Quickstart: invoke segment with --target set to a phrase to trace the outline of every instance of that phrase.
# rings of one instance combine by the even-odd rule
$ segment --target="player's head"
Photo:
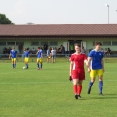
[[[12,50],[16,49],[14,48],[16,47],[12,47]]]
[[[81,45],[76,43],[74,46],[75,47],[75,51],[79,53],[80,51],[81,53]]]
[[[95,48],[96,50],[100,50],[102,45],[102,43],[100,42],[95,42]]]
[[[38,47],[38,51],[39,50],[42,48]]]

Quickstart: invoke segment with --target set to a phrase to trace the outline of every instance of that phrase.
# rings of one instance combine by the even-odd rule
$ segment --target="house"
[[[103,45],[102,48],[109,48],[114,51],[117,51],[117,24],[49,24],[31,25],[15,25],[11,24],[13,25],[0,25],[0,51],[1,55],[3,53],[3,49],[4,47],[8,48],[14,46],[15,46],[16,50],[18,50],[18,45],[21,44],[25,47],[27,48],[28,46],[31,50],[33,47],[36,48],[39,46],[43,47],[44,44],[49,44],[47,45],[51,47],[55,47],[59,48],[62,44],[65,48],[66,49],[64,50],[69,52],[71,44],[78,43],[85,48],[87,53],[88,53],[90,49],[94,48],[94,42],[97,41],[101,41]]]

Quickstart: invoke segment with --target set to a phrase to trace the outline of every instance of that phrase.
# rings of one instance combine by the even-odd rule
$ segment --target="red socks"
[[[77,93],[77,85],[73,85],[74,92],[75,96]]]
[[[82,86],[77,86],[77,91],[78,95],[80,95],[82,90]]]
[[[73,85],[74,92],[75,96],[76,94],[80,95],[82,90],[82,86]]]

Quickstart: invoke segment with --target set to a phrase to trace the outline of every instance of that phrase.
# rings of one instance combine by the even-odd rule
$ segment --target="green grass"
[[[0,63],[0,117],[77,117],[75,116],[82,117],[116,117],[117,115],[117,66],[116,59],[112,60],[105,60],[105,64],[104,85],[104,89],[103,91],[104,95],[103,97],[98,95],[99,90],[98,89],[98,78],[96,81],[93,87],[90,95],[87,94],[87,90],[90,78],[89,79],[89,75],[86,70],[86,79],[83,84],[82,98],[78,100],[75,100],[72,87],[72,82],[68,81],[69,73],[69,61],[68,63],[66,59],[59,59],[59,62],[55,64],[48,64],[44,62],[43,69],[44,70],[38,71],[36,68],[36,63],[34,62],[30,62],[29,65],[29,70],[23,70],[24,63],[21,62],[17,62],[17,69],[13,70],[11,66],[11,63]],[[112,62],[115,61],[114,63]]]

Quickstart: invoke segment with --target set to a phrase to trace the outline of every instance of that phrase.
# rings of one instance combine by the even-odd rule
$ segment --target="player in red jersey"
[[[81,46],[79,44],[75,44],[75,50],[76,52],[75,53],[71,55],[70,60],[70,79],[74,80],[73,81],[73,86],[75,97],[76,99],[81,98],[80,93],[81,95],[82,87],[83,80],[85,80],[85,76],[84,63],[85,62],[87,66],[87,58],[86,54],[82,53],[81,52]]]

